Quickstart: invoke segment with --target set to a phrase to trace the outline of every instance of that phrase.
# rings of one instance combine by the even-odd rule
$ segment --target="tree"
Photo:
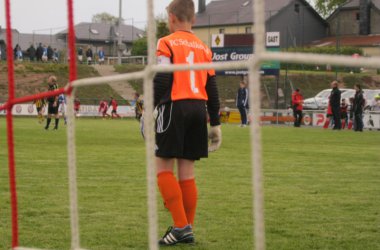
[[[316,10],[318,11],[321,16],[326,17],[328,16],[336,10],[339,6],[340,5],[347,1],[345,0],[315,0],[314,3]]]
[[[144,37],[133,42],[131,54],[134,56],[138,56],[137,55],[141,56],[143,55],[147,55],[147,39],[148,38]],[[157,39],[158,39],[165,36],[170,34],[170,32],[166,22],[163,19],[159,18],[157,19],[156,20],[156,35]]]
[[[134,41],[132,46],[131,55],[134,56],[146,56],[147,54],[147,38],[145,37],[139,39]]]
[[[170,33],[169,29],[166,22],[162,20],[156,20],[156,25],[157,29],[156,34],[157,39],[158,39],[165,36],[169,35]]]
[[[112,15],[106,12],[101,12],[103,13],[100,13],[93,15],[92,20],[92,22],[97,23],[105,23],[114,24],[118,24],[119,18]],[[123,23],[123,20],[122,21]]]

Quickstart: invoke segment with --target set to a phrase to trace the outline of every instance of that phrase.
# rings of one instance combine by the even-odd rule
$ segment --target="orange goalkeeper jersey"
[[[188,64],[190,65],[200,63],[212,63],[212,52],[204,43],[191,32],[183,31],[177,31],[169,35],[158,40],[157,51],[158,64]],[[171,100],[196,99],[207,100],[208,98],[205,87],[207,82],[208,75],[211,76],[215,75],[215,70],[198,70],[196,71],[192,70],[190,71],[177,71],[173,73],[173,80],[171,94]]]

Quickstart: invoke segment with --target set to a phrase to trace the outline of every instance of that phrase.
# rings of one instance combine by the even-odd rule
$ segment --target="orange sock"
[[[184,207],[186,214],[188,222],[193,226],[194,224],[194,219],[196,210],[197,202],[197,190],[196,186],[195,179],[190,179],[188,180],[180,181],[179,184],[182,191],[183,201]]]
[[[174,222],[174,227],[182,228],[188,224],[184,207],[182,199],[182,194],[181,189],[175,177],[172,172],[162,172],[157,176],[158,182],[158,186],[166,206],[169,210],[171,212],[172,218]]]

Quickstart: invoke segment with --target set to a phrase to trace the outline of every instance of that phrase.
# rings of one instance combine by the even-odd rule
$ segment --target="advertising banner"
[[[252,46],[244,47],[222,47],[212,48],[213,56],[212,58],[213,62],[233,61],[237,61],[248,60],[254,55]],[[266,75],[278,75],[280,68],[280,63],[277,61],[273,61],[271,62],[263,62],[261,69],[261,74]],[[217,75],[248,75],[248,69],[239,69],[237,70],[225,70],[216,72]],[[268,51],[279,51],[279,48],[267,48]]]
[[[37,112],[34,104],[17,104],[13,106],[12,110],[12,114],[16,116],[37,116]],[[92,117],[101,116],[101,115],[98,111],[99,106],[95,105],[81,105],[80,108],[78,116],[83,116]],[[134,117],[135,115],[135,111],[134,107],[130,106],[118,106],[117,111],[118,114],[123,117]],[[43,114],[47,116],[47,105],[43,110]],[[6,110],[2,110],[1,112],[0,110],[0,116],[6,114]],[[108,112],[110,115],[111,111],[111,108],[109,108]]]

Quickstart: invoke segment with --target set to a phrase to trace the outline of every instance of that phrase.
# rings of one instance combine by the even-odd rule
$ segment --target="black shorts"
[[[37,107],[36,109],[38,114],[39,113],[42,111],[42,107]]]
[[[111,112],[111,114],[117,114],[117,110],[113,109]]]
[[[178,158],[192,160],[198,160],[201,158],[208,156],[207,116],[206,109],[206,102],[202,100],[182,100],[164,104],[158,106],[158,115],[156,121],[156,156],[166,158]]]
[[[54,114],[54,115],[58,114],[58,105],[54,106],[56,107],[52,106],[55,104],[49,102],[48,107],[48,114]]]

